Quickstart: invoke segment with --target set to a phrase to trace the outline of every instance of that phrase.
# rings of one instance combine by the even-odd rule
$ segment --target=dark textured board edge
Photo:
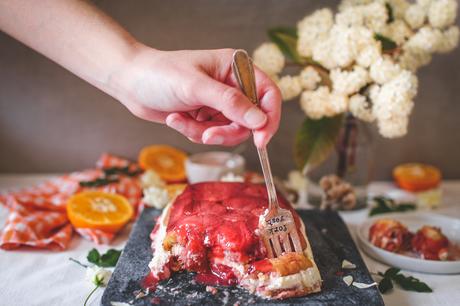
[[[206,286],[195,283],[193,273],[182,273],[174,274],[172,278],[161,283],[155,294],[135,300],[135,291],[140,289],[140,282],[149,271],[148,264],[152,256],[149,235],[161,211],[149,208],[144,210],[134,227],[110,281],[102,297],[102,305],[111,306],[111,301],[115,301],[128,303],[133,301],[133,305],[152,305],[152,302],[161,305],[233,305],[237,303],[241,305],[266,305],[270,304],[283,305],[384,305],[382,298],[376,287],[364,289],[359,289],[353,286],[347,287],[342,278],[345,275],[352,275],[357,282],[369,283],[373,281],[344,223],[338,214],[334,212],[324,212],[312,210],[298,212],[306,226],[307,234],[312,247],[315,259],[323,279],[322,291],[305,297],[282,300],[268,300],[257,297],[240,288],[217,286],[218,292],[214,295],[205,290]],[[341,269],[341,261],[346,258],[358,267],[353,270],[344,270],[344,275],[336,275]]]

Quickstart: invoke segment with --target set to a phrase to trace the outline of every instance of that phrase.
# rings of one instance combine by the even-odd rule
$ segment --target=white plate
[[[390,218],[398,221],[407,226],[409,230],[414,232],[424,225],[438,226],[451,242],[460,245],[460,220],[444,216],[422,212],[414,212],[412,213],[391,213],[374,217],[367,220],[358,228],[358,240],[361,248],[370,256],[377,260],[398,268],[420,272],[440,274],[456,274],[460,273],[460,260],[454,261],[439,261],[419,259],[393,253],[377,247],[370,243],[368,239],[369,229],[375,221],[379,219]]]

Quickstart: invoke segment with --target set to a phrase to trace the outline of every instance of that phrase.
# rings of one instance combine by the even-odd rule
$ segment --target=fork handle
[[[245,50],[238,49],[233,55],[233,61],[232,66],[234,74],[242,91],[255,105],[259,105],[259,103],[256,86],[253,65],[252,61]],[[278,209],[279,207],[276,194],[276,190],[272,175],[266,147],[265,146],[261,148],[257,148],[258,153],[267,189],[269,204],[269,210]]]

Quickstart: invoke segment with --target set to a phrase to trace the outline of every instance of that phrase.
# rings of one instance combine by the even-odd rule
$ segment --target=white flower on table
[[[86,267],[86,279],[92,283],[97,286],[105,287],[108,283],[112,274],[113,273],[109,270],[101,267],[96,266]]]
[[[164,187],[166,184],[154,170],[146,170],[142,176],[141,177],[141,184],[142,188],[157,187]]]
[[[245,180],[243,176],[235,174],[231,172],[228,173],[221,177],[220,181],[225,182],[244,182]]]
[[[143,190],[144,194],[143,201],[147,206],[152,207],[159,209],[162,209],[169,203],[170,199],[168,192],[165,188],[164,188],[152,186]]]

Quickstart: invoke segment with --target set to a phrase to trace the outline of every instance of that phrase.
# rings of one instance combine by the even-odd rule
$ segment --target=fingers
[[[166,117],[166,124],[170,127],[176,130],[193,142],[214,145],[232,146],[240,143],[247,139],[250,135],[250,131],[246,128],[242,127],[235,123],[229,123],[229,121],[208,121],[200,122],[192,118],[188,114],[178,113],[172,113]]]
[[[239,125],[235,123],[230,123],[232,124],[227,125],[211,127],[204,131],[203,136],[203,143],[208,144],[218,144],[228,146],[233,146],[238,144],[244,141],[251,135],[251,131],[246,128]]]
[[[256,81],[260,103],[259,107],[264,111],[268,118],[267,123],[264,127],[254,131],[254,142],[257,147],[261,147],[266,146],[278,129],[281,115],[281,106],[282,102],[281,98],[281,94],[275,83],[264,73],[255,66],[255,73]]]
[[[166,125],[176,130],[185,136],[190,140],[198,143],[202,143],[202,136],[204,131],[208,128],[217,124],[219,124],[213,121],[206,121],[200,122],[192,118],[186,114],[180,113],[172,113],[167,116],[165,121]],[[225,124],[224,122],[220,124]]]
[[[201,104],[212,108],[222,112],[225,117],[234,122],[249,129],[257,129],[263,127],[267,121],[267,115],[252,103],[250,101],[240,90],[215,80],[207,76],[203,76],[199,81],[192,85],[193,89],[188,89],[189,100],[191,96],[193,103]]]

